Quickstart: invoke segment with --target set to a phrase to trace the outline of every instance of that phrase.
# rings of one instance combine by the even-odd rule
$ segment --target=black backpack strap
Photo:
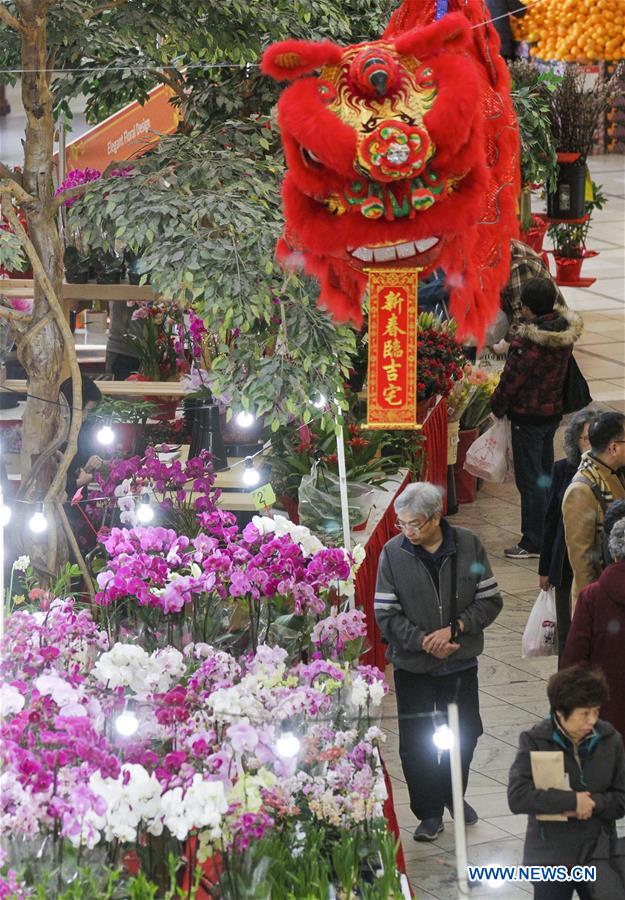
[[[610,502],[604,496],[599,486],[596,482],[592,482],[580,475],[577,475],[572,479],[572,483],[579,483],[584,484],[590,488],[595,498],[598,502],[604,515]]]

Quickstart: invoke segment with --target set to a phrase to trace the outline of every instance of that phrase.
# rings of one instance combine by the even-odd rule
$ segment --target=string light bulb
[[[254,465],[252,457],[246,457],[242,479],[245,485],[252,486],[257,485],[260,479],[260,475]]]
[[[446,723],[436,728],[433,735],[433,741],[438,750],[444,751],[449,750],[454,746],[454,736],[452,731]]]
[[[298,737],[290,730],[285,730],[276,741],[276,750],[279,755],[287,759],[294,758],[299,752],[301,747],[301,743]]]
[[[148,494],[143,494],[140,505],[137,507],[136,512],[137,520],[142,524],[149,524],[154,518],[154,511],[150,503]]]
[[[98,430],[97,435],[97,439],[102,445],[108,446],[112,444],[115,438],[115,433],[112,427],[110,422],[107,422]]]
[[[6,526],[9,522],[11,518],[12,512],[10,507],[4,503],[5,502],[0,498],[0,527]]]
[[[48,522],[44,513],[44,506],[42,502],[38,502],[36,510],[29,522],[29,526],[32,531],[37,534],[40,534],[46,531],[48,526]]]
[[[313,406],[317,409],[322,409],[326,407],[328,401],[326,397],[320,392],[317,397],[312,402]]]
[[[248,428],[252,426],[255,422],[255,418],[253,414],[249,412],[245,411],[240,411],[236,416],[235,420],[237,425],[242,428]]]
[[[139,722],[135,714],[131,710],[125,709],[115,720],[115,727],[118,733],[124,737],[130,737],[136,733],[139,726]]]

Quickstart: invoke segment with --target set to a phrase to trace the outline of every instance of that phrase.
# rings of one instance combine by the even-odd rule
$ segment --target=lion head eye
[[[304,162],[307,166],[313,169],[318,170],[324,169],[325,167],[321,160],[310,150],[304,146],[300,146],[300,152]]]

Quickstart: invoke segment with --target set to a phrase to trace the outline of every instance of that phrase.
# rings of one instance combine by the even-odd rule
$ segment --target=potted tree
[[[597,251],[589,251],[586,247],[586,240],[589,230],[592,214],[595,209],[602,209],[607,199],[601,191],[601,186],[591,181],[590,199],[585,200],[584,209],[584,214],[579,221],[569,223],[565,222],[549,225],[548,234],[553,242],[553,253],[556,265],[556,275],[558,284],[580,284],[581,269],[583,260],[597,255]]]
[[[553,219],[569,220],[583,218],[585,214],[586,159],[593,145],[595,131],[600,118],[609,106],[616,87],[617,70],[610,79],[598,78],[592,88],[586,89],[586,74],[581,67],[570,64],[550,98],[551,125],[556,143],[558,165],[556,190],[547,193],[548,216]]]
[[[547,224],[544,219],[531,213],[531,190],[536,185],[544,185],[547,190],[555,190],[557,164],[555,143],[551,123],[550,105],[551,97],[561,79],[552,72],[539,72],[535,66],[519,60],[510,66],[511,84],[511,94],[519,127],[521,180],[520,217],[521,239],[538,253],[542,252],[542,246]]]

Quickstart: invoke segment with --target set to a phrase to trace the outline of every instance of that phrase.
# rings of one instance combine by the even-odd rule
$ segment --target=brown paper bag
[[[532,775],[535,789],[552,789],[569,790],[568,778],[564,771],[564,756],[562,751],[530,751]],[[542,814],[535,817],[540,821],[568,821],[568,817],[562,814]]]

